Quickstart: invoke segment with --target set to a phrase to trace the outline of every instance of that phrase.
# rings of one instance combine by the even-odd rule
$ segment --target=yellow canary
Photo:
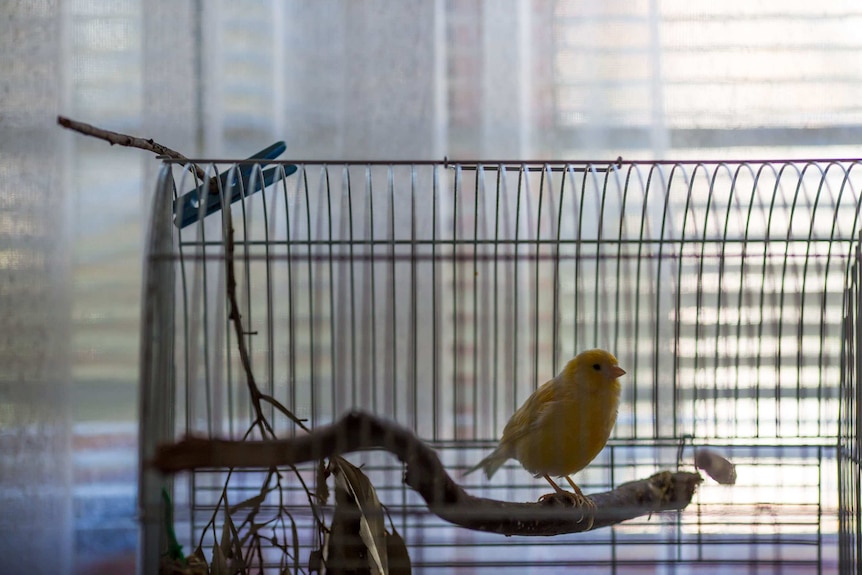
[[[618,378],[626,373],[612,354],[599,348],[583,352],[568,362],[559,374],[539,387],[514,414],[505,427],[498,448],[466,473],[482,468],[489,479],[509,458],[517,459],[527,471],[547,480],[557,493],[565,493],[550,477],[565,477],[574,490],[579,501],[584,502],[583,493],[569,476],[586,467],[598,454],[606,444],[617,417],[621,389]]]

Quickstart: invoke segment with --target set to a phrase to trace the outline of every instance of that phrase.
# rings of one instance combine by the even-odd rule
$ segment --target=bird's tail
[[[487,477],[491,478],[498,469],[511,457],[507,450],[502,446],[498,446],[493,452],[483,459],[477,464],[466,471],[463,475],[467,475],[479,469],[483,469]]]

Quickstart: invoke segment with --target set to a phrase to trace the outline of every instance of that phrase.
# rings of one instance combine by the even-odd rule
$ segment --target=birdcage
[[[761,162],[297,162],[223,163],[165,164],[158,179],[147,254],[142,343],[141,509],[144,569],[154,569],[165,548],[163,485],[173,497],[173,522],[180,544],[216,554],[224,507],[260,495],[268,470],[207,468],[165,477],[147,467],[157,445],[187,436],[247,439],[258,414],[247,390],[250,370],[262,392],[316,430],[357,409],[398,423],[435,449],[450,475],[472,494],[505,501],[534,501],[549,488],[511,460],[493,479],[460,474],[492,449],[511,413],[580,350],[598,346],[613,351],[626,372],[618,418],[608,445],[576,479],[586,493],[602,492],[662,470],[696,470],[695,454],[704,447],[735,465],[735,484],[706,477],[689,505],[680,511],[652,514],[587,532],[546,537],[505,536],[457,527],[436,516],[403,481],[403,464],[383,449],[346,455],[369,479],[404,540],[414,572],[555,572],[574,565],[582,573],[755,573],[856,573],[862,551],[858,428],[860,201],[862,166],[858,161],[765,161]],[[330,521],[333,501],[311,506],[308,491],[324,478],[313,461],[286,470],[259,501],[261,518],[280,509],[290,514],[251,552],[272,571],[304,569],[322,543],[315,523]],[[306,433],[277,406],[265,402],[261,408],[277,437],[296,438]]]

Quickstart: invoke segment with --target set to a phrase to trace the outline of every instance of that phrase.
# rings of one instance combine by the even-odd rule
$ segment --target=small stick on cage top
[[[187,160],[186,156],[151,139],[146,139],[107,130],[82,122],[61,116],[57,116],[57,123],[63,127],[90,136],[107,141],[110,144],[136,148],[152,152],[158,155],[180,160]],[[204,179],[205,175],[202,168],[195,166],[196,172],[199,178]]]

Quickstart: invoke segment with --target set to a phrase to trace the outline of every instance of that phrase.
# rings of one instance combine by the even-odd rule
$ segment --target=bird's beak
[[[626,374],[626,373],[627,372],[618,366],[611,366],[610,368],[610,372],[614,379],[615,379],[622,376]]]

